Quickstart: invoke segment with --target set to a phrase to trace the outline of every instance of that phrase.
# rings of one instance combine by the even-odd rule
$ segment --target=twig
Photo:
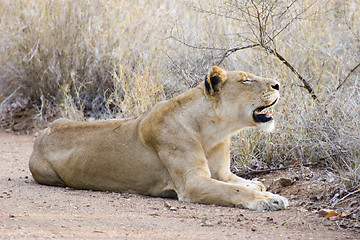
[[[188,86],[189,88],[193,88],[196,83],[197,85],[197,83],[194,78],[193,78],[185,73],[183,69],[167,54],[169,53],[164,52],[164,53],[172,62],[175,67],[178,68],[179,72],[179,73],[182,77]],[[195,84],[191,84],[187,79],[189,78],[195,82]]]
[[[247,178],[254,175],[261,175],[269,173],[275,171],[285,170],[293,166],[286,166],[288,167],[284,167],[273,169],[257,170],[250,171],[252,172],[244,173],[236,173],[236,175],[240,177]]]
[[[298,20],[301,15],[303,14],[314,5],[319,0],[315,0],[306,8],[295,16],[296,17],[291,18],[289,22],[285,24],[285,26],[280,29],[276,34],[274,34],[272,38],[274,39],[287,28],[296,20]],[[290,8],[297,0],[294,0],[288,7]],[[288,9],[286,9],[282,15],[278,18],[281,18],[283,15]]]
[[[360,63],[359,63],[352,69],[351,69],[349,73],[342,82],[343,83],[340,83],[336,89],[337,90],[339,90],[342,85],[346,82],[352,73],[356,71],[356,70],[360,65]]]
[[[258,44],[254,44],[242,47],[234,48],[229,49],[225,51],[221,59],[221,60],[216,64],[219,65],[225,60],[225,58],[229,56],[233,53],[237,51],[256,47],[261,45],[257,43]]]
[[[225,48],[221,48],[209,47],[204,47],[196,46],[192,45],[180,40],[173,36],[171,36],[167,39],[172,39],[186,46],[194,49],[205,50],[213,50],[222,51],[226,50]]]
[[[317,163],[309,163],[307,164],[302,164],[285,166],[285,167],[271,169],[255,170],[245,173],[234,173],[238,176],[247,178],[254,175],[262,175],[273,172],[274,171],[279,171],[289,169],[295,167],[301,166],[308,167],[316,167],[320,165]]]
[[[279,19],[283,17],[284,16],[286,12],[288,12],[291,7],[297,2],[297,0],[293,0],[286,8],[282,13],[278,15],[278,17]]]
[[[189,44],[174,37],[175,36],[170,36],[170,38],[186,46],[194,49],[205,50],[226,51],[223,54],[223,55],[219,61],[216,65],[220,65],[225,59],[225,58],[229,56],[233,53],[237,51],[256,47],[261,45],[257,43],[249,45],[248,46],[238,47],[228,49],[222,48],[208,47],[204,47],[196,46]]]
[[[342,201],[346,198],[350,196],[359,192],[360,192],[360,189],[357,190],[352,192],[351,192],[340,199],[335,203],[337,204]]]
[[[3,106],[4,107],[6,102],[11,100],[12,98],[17,92],[20,88],[22,86],[19,86],[16,90],[11,93],[7,98],[3,100],[0,106],[0,114],[3,110]]]

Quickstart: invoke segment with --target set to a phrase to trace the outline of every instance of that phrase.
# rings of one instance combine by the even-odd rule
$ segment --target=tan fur
[[[273,123],[258,123],[253,120],[252,113],[258,107],[270,104],[279,98],[279,91],[273,87],[277,81],[260,78],[247,73],[235,71],[229,72],[215,66],[210,71],[205,81],[197,87],[171,100],[159,103],[150,110],[138,118],[90,122],[78,122],[66,120],[57,120],[36,139],[33,152],[29,163],[34,179],[39,183],[48,185],[67,186],[75,188],[124,192],[135,192],[152,196],[175,197],[182,201],[224,205],[235,205],[260,211],[284,209],[288,204],[286,198],[265,191],[263,183],[243,179],[230,172],[230,157],[229,153],[230,135],[244,128],[266,126]],[[242,81],[249,78],[252,82]]]

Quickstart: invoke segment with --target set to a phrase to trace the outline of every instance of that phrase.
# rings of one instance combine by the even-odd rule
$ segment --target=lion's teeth
[[[273,110],[265,111],[267,112],[263,111],[255,110],[254,113],[257,114],[261,114],[262,112],[265,113],[266,117],[271,117],[273,113]]]
[[[266,112],[266,116],[268,117],[271,117],[273,113],[273,110]]]

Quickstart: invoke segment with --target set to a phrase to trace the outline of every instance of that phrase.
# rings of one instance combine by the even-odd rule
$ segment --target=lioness
[[[239,130],[250,127],[272,128],[273,122],[271,107],[279,100],[279,82],[262,78],[240,71],[226,71],[215,65],[209,72],[205,81],[198,86],[168,101],[159,103],[140,117],[128,119],[87,122],[78,122],[66,120],[57,120],[36,139],[29,164],[34,179],[42,184],[85,189],[125,192],[134,192],[146,195],[166,197],[176,197],[181,201],[223,205],[233,205],[260,211],[283,209],[289,205],[286,198],[265,191],[265,187],[261,182],[242,179],[230,172],[230,157],[229,152],[230,136]]]

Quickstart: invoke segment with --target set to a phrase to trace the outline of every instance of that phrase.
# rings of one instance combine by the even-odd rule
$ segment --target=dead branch
[[[248,46],[223,50],[223,55],[217,64],[220,65],[226,57],[237,51],[249,48],[253,48],[259,46],[273,55],[289,68],[298,78],[303,83],[303,87],[308,91],[313,99],[317,100],[318,98],[308,81],[299,73],[293,65],[282,56],[280,55],[275,46],[275,39],[286,29],[293,23],[300,18],[300,16],[309,10],[318,0],[313,0],[308,7],[299,12],[293,17],[282,27],[277,26],[272,30],[273,34],[272,36],[268,33],[269,23],[276,15],[274,14],[277,3],[276,1],[268,5],[266,2],[260,1],[248,0],[247,3],[249,3],[248,7],[243,7],[236,2],[232,3],[230,0],[228,4],[229,5],[237,10],[243,18],[233,17],[233,11],[227,9],[226,13],[220,13],[216,11],[211,11],[193,6],[193,9],[201,12],[239,21],[245,21],[255,39],[251,42],[254,44]],[[277,15],[278,19],[282,19],[285,15],[295,4],[299,0],[292,0],[282,12],[278,15]],[[198,49],[217,50],[222,50],[218,48],[200,47],[195,47],[173,38],[187,46]]]
[[[224,48],[208,47],[196,46],[186,43],[186,42],[179,39],[173,36],[171,36],[168,38],[166,39],[172,39],[190,48],[202,50],[211,50],[224,51],[228,49]]]
[[[249,178],[255,176],[262,175],[277,171],[289,169],[292,166],[286,166],[288,167],[284,167],[273,169],[256,170],[251,171],[247,173],[236,173],[237,176],[244,178]]]
[[[340,199],[335,203],[337,204],[345,199],[350,196],[360,192],[360,189],[358,189],[356,190],[352,192],[351,192]]]
[[[297,70],[282,56],[276,50],[266,47],[265,46],[266,50],[267,50],[277,58],[291,70],[302,82],[303,83],[303,87],[308,91],[313,99],[316,100],[318,99],[316,94],[315,93],[315,92],[305,78],[303,78]]]
[[[303,14],[314,5],[315,5],[318,0],[314,0],[309,6],[299,13],[297,13],[295,17],[291,18],[290,21],[285,24],[277,33],[273,35],[272,39],[274,39],[279,35],[293,23],[294,21],[299,19],[302,14]],[[297,0],[294,0],[288,7],[290,8]],[[282,14],[279,18],[280,18],[284,15]],[[287,8],[286,12],[288,10]],[[284,12],[285,14],[285,11]]]
[[[261,45],[259,44],[251,44],[253,45],[243,46],[245,47],[232,48],[225,51],[222,57],[218,63],[216,64],[219,65],[226,59],[224,58],[226,58],[232,54],[233,53],[237,51],[256,47]]]
[[[2,113],[4,109],[6,104],[8,103],[6,102],[10,102],[15,95],[16,95],[18,91],[21,87],[20,85],[15,91],[14,91],[7,97],[1,102],[0,107],[0,113]]]
[[[193,88],[197,83],[197,82],[192,76],[185,73],[183,69],[184,68],[182,68],[177,64],[173,58],[171,58],[169,54],[164,51],[163,53],[167,56],[176,68],[178,69],[179,73],[189,88]],[[188,79],[191,79],[192,81],[196,83],[196,84],[189,82]]]
[[[356,71],[357,68],[360,67],[360,63],[358,63],[354,68],[350,70],[350,71],[343,81],[340,83],[336,89],[337,90],[339,90],[343,84],[347,81],[351,74]]]
[[[236,172],[235,174],[240,177],[244,178],[248,178],[252,177],[266,174],[271,173],[277,171],[285,170],[289,169],[303,166],[304,167],[319,167],[319,163],[306,163],[308,164],[303,164],[291,165],[277,168],[269,169],[253,170],[248,172],[242,173],[244,172]]]
[[[237,51],[246,49],[253,48],[261,45],[257,43],[241,47],[237,47],[228,49],[223,48],[207,47],[195,46],[187,43],[178,39],[173,36],[171,36],[170,39],[172,39],[186,46],[194,49],[205,50],[224,51],[221,58],[216,64],[216,65],[220,65],[225,59],[225,58],[229,56],[233,53]]]

